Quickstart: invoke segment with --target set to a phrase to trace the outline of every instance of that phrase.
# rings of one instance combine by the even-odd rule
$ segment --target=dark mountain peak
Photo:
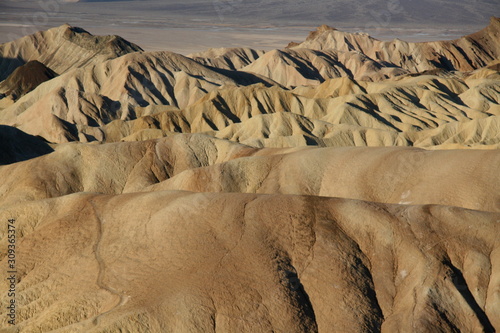
[[[40,84],[57,76],[55,72],[37,60],[33,60],[19,67],[4,81],[0,85],[0,90],[6,95],[10,95],[14,100],[18,99],[36,88]]]

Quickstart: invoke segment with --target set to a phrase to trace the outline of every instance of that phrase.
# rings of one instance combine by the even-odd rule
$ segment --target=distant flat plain
[[[0,4],[0,43],[4,43],[34,32],[67,23],[84,28],[94,34],[102,35],[115,34],[139,45],[147,51],[166,50],[186,54],[202,51],[214,47],[248,47],[266,50],[285,47],[290,41],[303,41],[309,32],[323,23],[348,32],[366,32],[378,39],[387,40],[397,38],[409,41],[426,41],[452,39],[474,32],[487,25],[489,16],[500,14],[500,2],[488,0],[464,1],[422,1],[408,0],[328,1],[324,0],[310,1],[256,0],[167,1],[151,0],[107,1],[91,0],[76,2],[65,2],[61,0],[9,1],[2,0]]]

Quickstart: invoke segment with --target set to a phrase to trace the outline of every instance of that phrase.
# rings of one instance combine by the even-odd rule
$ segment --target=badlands
[[[349,33],[321,25],[302,42],[267,51],[245,48],[211,49],[186,56],[168,51],[145,52],[141,47],[118,36],[95,36],[83,29],[65,24],[0,45],[0,332],[494,332],[500,328],[500,18],[492,17],[487,28],[455,40],[427,42],[382,41],[361,33]]]

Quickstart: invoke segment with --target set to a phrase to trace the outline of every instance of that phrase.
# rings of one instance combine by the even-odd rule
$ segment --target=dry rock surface
[[[303,42],[267,52],[245,48],[212,49],[185,57],[168,51],[147,52],[117,36],[93,36],[82,29],[66,25],[0,45],[0,332],[497,332],[500,325],[500,19],[492,18],[488,28],[457,40],[430,43],[382,42],[363,34],[349,34],[322,25]],[[9,240],[8,224],[15,225],[15,297],[8,294]],[[15,299],[15,325],[11,325],[7,307]]]

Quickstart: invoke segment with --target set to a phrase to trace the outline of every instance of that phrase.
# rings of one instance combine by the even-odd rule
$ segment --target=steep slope
[[[18,164],[1,167],[0,200],[2,204],[62,196],[78,192],[98,192],[112,194],[137,191],[166,179],[188,169],[211,165],[254,153],[257,149],[201,135],[176,135],[162,140],[91,145],[73,143],[58,145],[52,154]]]
[[[263,82],[268,85],[272,84],[270,80],[250,74],[236,72],[220,73],[181,55],[165,51],[161,52],[141,53],[137,52],[97,64],[75,69],[43,84],[13,105],[9,106],[0,113],[0,122],[8,125],[15,126],[33,135],[40,135],[52,142],[65,142],[75,140],[87,141],[87,137],[79,132],[79,126],[99,127],[116,119],[135,119],[138,115],[136,109],[152,105],[166,105],[182,108],[193,103],[210,91],[222,85],[233,85]],[[102,135],[93,133],[89,140],[102,140]]]
[[[433,129],[418,131],[401,132],[343,124],[334,125],[327,122],[312,119],[292,113],[261,114],[242,122],[230,125],[219,131],[207,133],[219,138],[241,143],[256,147],[274,147],[278,148],[287,147],[315,146],[328,147],[372,147],[411,146],[429,149],[458,149],[465,148],[486,149],[500,149],[500,116],[495,116],[467,121],[455,121],[443,124]],[[149,131],[150,138],[156,138],[169,135]],[[123,140],[139,140],[132,135]]]
[[[0,293],[0,313],[7,314],[15,299],[16,326],[12,326],[7,315],[0,316],[0,332],[340,332],[497,332],[500,326],[500,124],[499,19],[493,18],[487,29],[454,41],[428,43],[382,42],[362,34],[348,34],[323,26],[300,45],[264,53],[247,48],[213,49],[187,57],[171,52],[145,52],[118,37],[95,37],[78,28],[63,26],[0,46],[0,52],[14,58],[0,58],[0,70],[11,73],[0,84],[0,125],[0,146],[0,244],[0,266],[14,270],[0,278],[0,291],[15,288],[16,295]],[[128,2],[122,6],[170,6],[156,1]],[[179,6],[190,12],[204,6],[188,1]]]
[[[9,97],[16,100],[35,89],[40,84],[57,76],[55,72],[38,61],[34,60],[27,63],[19,67],[6,79],[0,83],[0,91],[5,97]]]
[[[420,72],[437,68],[443,68],[448,70],[469,71],[483,67],[500,57],[500,18],[492,17],[488,26],[479,32],[452,41],[413,43],[397,40],[390,42],[383,42],[364,34],[355,34],[342,32],[327,26],[322,26],[310,34],[306,41],[299,44],[295,43],[288,46],[294,48],[305,48],[317,50],[358,51],[370,58],[400,67],[411,72]]]
[[[0,45],[0,81],[5,79],[18,67],[30,61],[36,60],[43,64],[57,73],[62,74],[71,69],[88,65],[100,63],[106,60],[115,58],[125,54],[142,50],[140,47],[125,40],[117,36],[94,36],[81,28],[75,27],[66,24],[59,27],[50,29],[46,31],[41,31],[29,36],[26,36],[14,41]]]
[[[358,52],[338,52],[334,50],[319,51],[307,49],[290,49],[286,50],[279,50],[269,51],[251,64],[241,69],[268,77],[281,84],[288,87],[294,87],[304,85],[313,85],[318,84],[332,78],[345,77],[369,81],[379,81],[383,79],[391,78],[408,72],[393,66],[389,67]]]
[[[333,326],[337,331],[372,332],[410,331],[416,326],[425,331],[492,331],[498,327],[498,292],[494,286],[499,277],[499,245],[497,240],[499,215],[440,206],[415,206],[401,207],[337,199],[276,195],[210,194],[191,194],[184,192],[156,192],[151,193],[111,196],[80,194],[32,204],[22,210],[18,205],[0,213],[3,218],[18,218],[18,227],[25,234],[19,238],[19,272],[24,277],[18,285],[19,295],[26,300],[20,308],[19,328],[28,331],[95,332],[125,330],[139,332],[189,331],[194,332],[256,331],[329,332]],[[474,229],[474,236],[463,231]],[[7,304],[2,295],[2,306]]]
[[[278,148],[287,147],[316,146],[327,147],[364,146],[408,146],[412,144],[399,132],[342,124],[334,125],[324,121],[312,119],[294,113],[280,112],[280,113],[257,115],[245,121],[230,125],[223,129],[212,133],[208,132],[216,137],[256,147],[274,147]]]
[[[449,78],[426,75],[404,77],[392,82],[370,83],[343,78],[328,80],[315,88],[303,87],[291,91],[275,86],[255,85],[239,87],[237,80],[206,68],[184,57],[169,53],[160,53],[125,56],[100,66],[92,67],[92,71],[77,71],[52,80],[24,97],[17,103],[6,108],[0,115],[3,123],[16,126],[32,135],[40,135],[53,142],[79,141],[117,141],[137,133],[136,139],[161,137],[170,132],[194,133],[207,132],[218,137],[236,140],[253,137],[257,146],[266,145],[261,139],[271,136],[277,140],[264,140],[271,146],[289,146],[311,144],[334,146],[341,144],[358,145],[405,145],[420,142],[426,146],[433,145],[424,135],[436,136],[436,132],[427,132],[449,123],[461,123],[500,115],[500,87],[498,80],[486,78],[476,79],[474,75],[467,79]],[[300,116],[308,123],[320,121],[324,129],[309,133],[300,126],[294,126],[295,130],[281,132],[279,121],[292,118],[271,114],[289,112]],[[482,136],[470,135],[467,144],[498,144],[498,138],[493,127]],[[250,118],[266,114],[264,123],[274,122],[276,126],[268,127],[264,132],[255,127],[259,121],[247,122]],[[453,134],[448,129],[435,144],[443,143]],[[74,88],[70,89],[66,80],[69,76],[72,80]],[[295,135],[298,139],[278,139]],[[159,130],[146,133],[138,134],[142,130]],[[366,140],[367,129],[371,139]]]
[[[494,166],[499,164],[500,153],[496,150],[430,151],[410,147],[362,148],[355,147],[325,148],[258,149],[198,134],[190,135],[177,134],[173,136],[157,140],[106,144],[101,145],[69,144],[58,146],[54,153],[18,164],[1,167],[0,200],[4,203],[55,197],[80,192],[99,192],[114,194],[144,190],[181,190],[205,192],[280,193],[285,194],[330,196],[388,203],[437,204],[489,211],[500,211],[500,176]]]
[[[291,112],[309,118],[310,121],[319,120],[335,125],[342,124],[395,132],[417,131],[434,128],[449,122],[480,119],[499,114],[500,86],[497,80],[472,80],[448,79],[432,76],[407,77],[397,81],[388,81],[381,83],[372,83],[358,82],[346,79],[336,79],[327,81],[316,88],[302,88],[291,91],[275,87],[267,88],[261,85],[246,87],[229,87],[211,92],[192,105],[182,111],[191,125],[191,132],[197,132],[213,130],[220,131],[232,123],[239,123],[258,115],[282,112]],[[250,136],[257,138],[262,136],[251,125],[246,128]]]
[[[31,159],[40,156],[53,152],[53,148],[40,138],[29,135],[15,128],[7,126],[0,125],[0,165],[9,164]]]
[[[435,149],[452,149],[473,147],[477,149],[485,148],[500,149],[500,116],[492,116],[492,117],[462,122],[454,122],[448,123],[433,129],[409,134],[411,140],[414,146]]]
[[[412,331],[417,324],[422,331],[493,331],[500,328],[499,259],[500,179],[493,165],[500,163],[499,151],[465,151],[427,152],[413,148],[361,149],[357,148],[255,149],[200,135],[179,135],[155,141],[96,145],[73,143],[59,146],[53,154],[0,168],[0,219],[16,219],[17,241],[17,263],[18,327],[23,331],[95,332],[125,330],[137,332],[190,331],[196,332],[253,331],[321,332],[340,331]],[[327,197],[340,195],[389,202],[397,200],[398,205]],[[0,229],[0,249],[7,248],[7,232]],[[231,193],[190,193],[180,189]],[[5,308],[9,299],[2,293],[0,305]],[[2,329],[8,329],[5,315],[0,323]],[[5,291],[8,281],[2,278],[0,288]],[[8,257],[1,255],[2,266]],[[418,204],[439,203],[443,206]]]
[[[341,148],[309,148],[282,150],[263,149],[249,157],[232,160],[228,162],[185,171],[146,190],[182,190],[202,192],[216,192],[273,193],[338,197],[396,204],[435,204],[457,206],[472,209],[500,212],[499,196],[500,176],[494,167],[500,163],[498,150],[430,151],[407,147],[390,147],[384,148],[362,147],[343,147]]]
[[[189,133],[205,132],[217,137],[243,141],[258,146],[284,147],[298,145],[416,145],[424,147],[436,145],[445,147],[449,144],[464,146],[488,145],[494,147],[499,141],[493,130],[484,131],[475,125],[442,127],[448,123],[472,121],[499,115],[500,90],[497,60],[489,61],[486,67],[470,72],[449,71],[435,66],[420,73],[412,73],[421,62],[414,62],[415,68],[403,69],[407,65],[390,63],[384,53],[374,51],[382,43],[364,35],[347,34],[322,26],[305,43],[335,48],[321,51],[302,48],[272,51],[265,53],[241,48],[212,50],[188,57],[169,52],[136,52],[96,64],[90,63],[84,68],[75,68],[42,84],[15,102],[10,96],[0,100],[0,123],[15,126],[32,135],[39,135],[52,142],[141,140],[162,137],[176,132]],[[497,52],[496,29],[499,21],[492,18],[492,23],[481,32],[464,38],[482,49],[478,57],[488,53],[493,58]],[[433,44],[451,52],[460,41]],[[431,59],[430,52],[416,53],[414,58]],[[302,117],[274,115],[278,112],[290,112]],[[307,124],[321,121],[320,129],[314,130]],[[102,38],[79,33],[83,36],[99,42]],[[432,44],[418,43],[416,47],[428,47]],[[426,130],[443,129],[442,134]],[[422,133],[427,133],[433,137],[428,141]],[[256,115],[260,120],[245,122]],[[253,126],[260,126],[264,132],[259,133]],[[466,137],[467,144],[457,140]],[[482,135],[467,134],[468,130]],[[398,52],[385,50],[392,55]]]
[[[210,49],[206,51],[187,55],[189,57],[203,65],[230,70],[238,70],[252,63],[264,54],[264,51],[247,48],[220,48],[216,49]]]
[[[144,115],[134,120],[116,120],[102,127],[80,126],[79,131],[91,139],[110,142],[159,138],[175,132],[189,133],[202,133],[259,147],[289,147],[309,145],[330,146],[409,146],[429,147],[452,143],[462,147],[484,145],[493,146],[499,143],[495,125],[500,114],[500,85],[496,79],[476,79],[473,73],[469,78],[463,79],[424,75],[403,77],[394,82],[371,83],[342,78],[328,80],[316,87],[301,87],[291,91],[282,88],[257,85],[244,87],[230,86],[220,87],[205,95],[196,102],[182,110],[159,106],[155,107],[138,108],[136,114]]]

